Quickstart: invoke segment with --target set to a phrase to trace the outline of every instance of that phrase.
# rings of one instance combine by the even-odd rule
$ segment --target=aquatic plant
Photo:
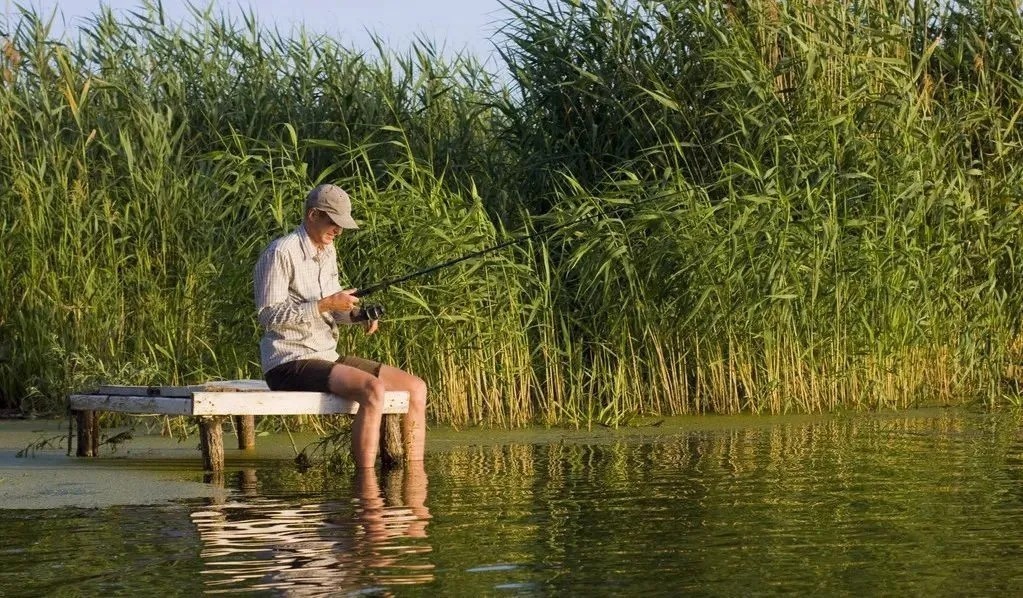
[[[251,14],[238,23],[201,10],[184,26],[166,25],[159,3],[122,16],[103,10],[71,40],[53,40],[46,23],[29,10],[8,26],[0,60],[0,272],[0,405],[15,408],[33,388],[32,409],[58,406],[91,365],[115,373],[140,364],[135,383],[181,384],[219,378],[258,378],[257,331],[251,300],[251,267],[264,243],[298,223],[302,195],[315,182],[329,180],[350,188],[365,230],[339,240],[344,279],[362,287],[549,225],[593,214],[592,221],[392,289],[379,297],[390,314],[378,336],[345,335],[342,350],[374,355],[425,376],[431,385],[431,419],[458,424],[619,424],[640,413],[821,411],[843,407],[903,407],[925,402],[996,401],[1007,364],[1019,362],[1021,142],[1019,97],[1023,97],[1023,17],[1013,1],[880,3],[563,0],[539,5],[512,3],[500,45],[508,77],[491,74],[470,56],[445,57],[426,41],[369,56],[328,38],[267,32]]]

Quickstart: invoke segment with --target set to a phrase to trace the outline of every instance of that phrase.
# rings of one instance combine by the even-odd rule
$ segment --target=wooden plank
[[[190,397],[193,392],[204,389],[202,385],[182,386],[131,386],[103,385],[93,394],[98,395],[112,395],[142,397],[171,397],[186,398]]]
[[[190,384],[182,386],[123,386],[115,384],[103,384],[93,395],[120,395],[126,397],[189,397],[200,390],[210,390],[210,392],[265,393],[270,389],[265,380],[214,380],[200,384]]]
[[[185,397],[189,397],[195,392],[200,391],[223,392],[268,392],[269,388],[264,380],[248,379],[244,380],[212,381],[200,384],[180,386],[134,386],[106,385],[100,386],[98,391],[92,394],[136,396]]]
[[[302,392],[194,392],[193,397],[193,415],[239,415],[243,414],[262,415],[335,414],[355,414],[359,407],[357,402],[328,393]],[[407,413],[409,397],[407,391],[386,391],[383,413]]]
[[[202,384],[197,390],[213,392],[269,392],[270,390],[267,384],[264,380],[254,380],[251,379],[247,380],[213,381]]]
[[[192,400],[188,398],[162,397],[152,396],[136,396],[93,394],[76,394],[69,397],[71,410],[84,410],[107,411],[144,414],[192,415]]]
[[[355,414],[358,410],[358,402],[326,393],[282,391],[230,391],[198,391],[184,397],[110,394],[76,394],[70,396],[71,409],[121,412],[141,414],[193,415],[287,415],[310,414]],[[408,393],[404,391],[388,391],[385,395],[384,414],[404,413],[408,411]],[[189,387],[175,387],[180,389]]]

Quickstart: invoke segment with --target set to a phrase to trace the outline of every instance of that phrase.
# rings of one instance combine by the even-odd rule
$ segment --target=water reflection
[[[259,496],[256,470],[241,471],[238,482],[242,500],[209,506],[190,514],[202,541],[203,580],[207,593],[274,591],[293,596],[317,596],[353,592],[380,591],[389,586],[430,583],[434,577],[427,531],[430,515],[426,502],[428,479],[421,463],[386,475],[382,482],[375,471],[353,477],[351,499],[310,501],[308,495],[292,500]]]
[[[752,596],[769,594],[863,596],[1023,595],[1023,413],[989,414],[946,409],[898,413],[745,420],[727,426],[600,430],[547,442],[469,443],[429,454],[429,502],[425,473],[420,468],[389,476],[339,479],[320,471],[299,472],[288,463],[254,462],[259,469],[234,473],[220,503],[196,509],[195,503],[93,510],[0,511],[0,595],[165,595],[241,592],[263,595],[415,594],[469,596],[517,595]]]
[[[1016,420],[934,410],[924,413],[818,418],[731,429],[654,432],[641,435],[597,434],[581,443],[460,447],[441,457],[433,489],[439,524],[433,533],[442,549],[435,556],[444,590],[490,595],[510,589],[554,595],[928,595],[1019,595],[1021,590],[1023,505],[1017,487],[1023,475],[1023,429]],[[488,538],[485,544],[464,538]]]

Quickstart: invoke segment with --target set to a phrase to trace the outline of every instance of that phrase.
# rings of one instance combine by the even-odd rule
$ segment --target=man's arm
[[[292,299],[289,288],[293,272],[293,266],[285,255],[271,249],[263,253],[256,265],[254,273],[254,283],[255,301],[259,322],[266,329],[285,327],[291,325],[312,323],[316,317],[320,317],[320,301],[297,302]]]
[[[330,311],[329,315],[336,324],[353,324],[351,317],[351,313],[359,299],[351,295],[358,289],[353,288],[349,289],[343,289],[340,282],[340,274],[337,268],[336,255],[331,251],[328,255],[333,261],[335,268],[330,280],[331,284],[324,291],[332,294],[327,297],[337,297],[342,300],[338,303],[332,306],[325,306],[321,305],[321,311]],[[351,299],[350,303],[344,301],[344,299]]]

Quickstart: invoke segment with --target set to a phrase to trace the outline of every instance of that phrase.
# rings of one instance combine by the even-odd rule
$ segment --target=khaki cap
[[[338,186],[330,184],[322,184],[312,189],[307,196],[305,203],[306,211],[314,208],[325,212],[336,225],[344,229],[358,229],[359,227],[351,215],[351,201],[347,193]]]

